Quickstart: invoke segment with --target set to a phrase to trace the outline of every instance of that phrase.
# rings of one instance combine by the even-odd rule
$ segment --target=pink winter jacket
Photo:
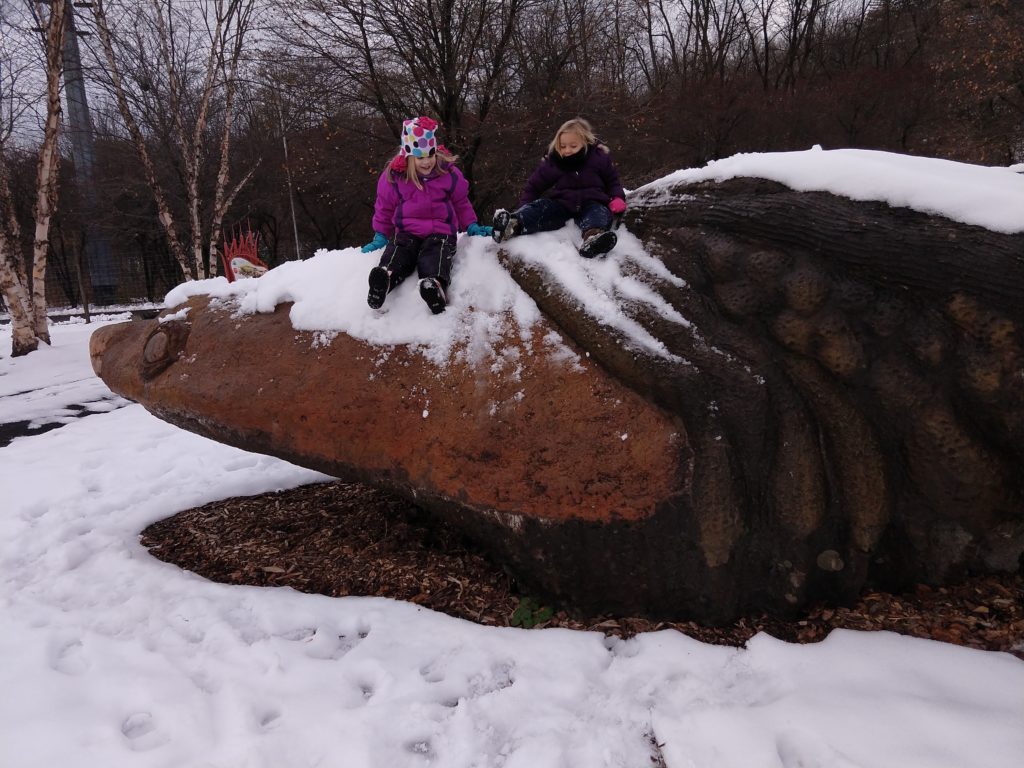
[[[420,237],[436,234],[454,234],[467,228],[478,219],[468,198],[468,182],[456,166],[450,166],[445,174],[436,170],[429,176],[421,179],[424,189],[419,189],[407,179],[403,173],[395,173],[388,169],[383,172],[379,180],[372,224],[374,230],[390,238],[397,231]]]

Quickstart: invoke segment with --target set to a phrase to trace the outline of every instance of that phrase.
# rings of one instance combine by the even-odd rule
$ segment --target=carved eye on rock
[[[146,340],[142,354],[141,371],[142,377],[147,380],[151,379],[160,374],[180,358],[184,350],[190,331],[190,325],[177,321],[171,321],[158,325]]]

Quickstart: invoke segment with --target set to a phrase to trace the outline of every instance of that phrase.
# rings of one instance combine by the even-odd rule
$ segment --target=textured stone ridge
[[[816,193],[801,193],[755,178],[693,184],[632,199],[627,224],[687,287],[666,283],[651,286],[693,324],[688,330],[639,313],[635,318],[687,366],[675,366],[657,358],[623,361],[615,344],[600,343],[601,326],[557,290],[540,289],[550,279],[519,263],[508,266],[549,317],[618,376],[684,420],[694,452],[692,505],[703,522],[711,509],[732,510],[749,539],[737,548],[751,568],[736,575],[752,590],[763,589],[798,606],[818,595],[852,598],[868,581],[896,589],[915,582],[944,585],[971,573],[1012,572],[1024,564],[1024,252],[1024,235],[1005,235],[908,210]],[[728,462],[703,448],[712,433]]]

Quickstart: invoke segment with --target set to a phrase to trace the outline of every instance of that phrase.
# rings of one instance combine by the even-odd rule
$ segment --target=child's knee
[[[425,239],[419,251],[417,262],[417,270],[420,277],[438,278],[447,287],[449,277],[456,249],[456,243],[455,238],[445,235],[435,235]]]
[[[599,204],[590,204],[575,221],[581,230],[595,229],[609,229],[612,223],[612,215],[606,206]]]

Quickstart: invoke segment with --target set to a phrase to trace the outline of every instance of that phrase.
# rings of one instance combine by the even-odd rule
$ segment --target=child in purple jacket
[[[468,182],[454,164],[456,159],[436,139],[437,122],[422,116],[403,121],[400,152],[389,164],[379,179],[373,219],[374,239],[360,250],[366,253],[383,248],[379,264],[370,271],[367,303],[376,310],[382,306],[388,293],[416,270],[420,279],[418,292],[434,314],[444,312],[459,230],[466,230],[470,235],[491,236],[491,227],[480,226],[468,197]]]
[[[571,217],[583,232],[582,256],[589,258],[611,251],[618,240],[611,228],[613,217],[626,211],[625,195],[607,147],[598,141],[589,123],[580,117],[566,122],[558,129],[545,157],[529,178],[519,200],[520,207],[512,212],[500,208],[493,217],[493,238],[499,243],[517,235],[560,229]]]

